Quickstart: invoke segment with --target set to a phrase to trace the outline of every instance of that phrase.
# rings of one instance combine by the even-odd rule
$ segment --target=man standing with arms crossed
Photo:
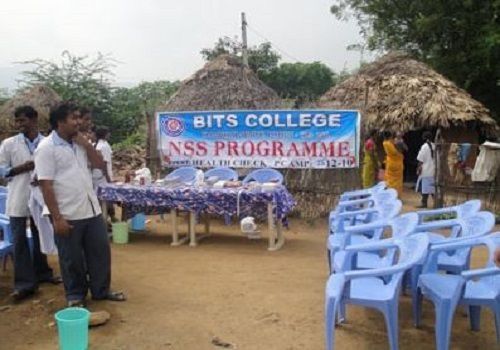
[[[20,133],[3,141],[0,150],[0,165],[4,170],[4,176],[9,180],[6,213],[9,217],[14,240],[14,291],[11,295],[14,301],[20,301],[31,296],[37,291],[39,283],[48,282],[55,284],[61,283],[61,279],[53,276],[53,272],[47,262],[47,257],[40,250],[40,243],[38,231],[30,215],[28,205],[30,190],[31,175],[34,168],[33,155],[37,147],[43,138],[38,129],[38,113],[30,106],[23,106],[16,109],[14,115],[15,124]],[[33,257],[30,251],[26,231],[28,218],[30,222],[33,241]]]
[[[100,206],[92,186],[91,174],[88,164],[93,168],[104,168],[104,162],[98,153],[79,131],[79,112],[75,106],[64,103],[50,113],[50,121],[53,131],[40,145],[35,154],[35,166],[45,202],[52,220],[68,306],[76,306],[85,307],[85,300],[89,288],[93,299],[102,300],[125,301],[124,293],[110,291],[111,270],[111,260],[108,236],[101,214]]]

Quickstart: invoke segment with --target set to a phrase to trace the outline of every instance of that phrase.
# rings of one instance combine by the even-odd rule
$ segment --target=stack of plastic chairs
[[[359,199],[368,197],[379,191],[384,190],[386,187],[386,183],[382,181],[370,188],[358,190],[344,192],[340,197],[340,201],[351,200]]]
[[[468,306],[471,329],[479,332],[479,324],[481,307],[486,307],[492,310],[495,319],[497,343],[500,343],[500,268],[496,266],[493,259],[494,251],[500,248],[500,232],[482,237],[468,238],[453,242],[433,246],[423,272],[419,279],[419,286],[423,294],[434,303],[436,316],[435,324],[436,346],[437,350],[445,350],[449,349],[451,329],[454,313],[458,305]],[[485,267],[481,269],[467,270],[458,275],[442,274],[438,273],[439,267],[438,258],[441,253],[452,252],[463,249],[469,249],[480,245],[486,245],[489,251],[489,258]]]
[[[376,207],[379,207],[385,203],[390,203],[397,199],[397,191],[392,189],[378,191],[367,197],[360,199],[347,200],[339,202],[335,210],[331,211],[329,217],[329,226],[330,234],[332,234],[336,231],[350,225],[350,226],[362,223],[367,223],[373,220],[373,216],[376,212]]]

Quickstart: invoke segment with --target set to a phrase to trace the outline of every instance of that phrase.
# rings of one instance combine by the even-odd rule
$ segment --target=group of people
[[[96,186],[112,179],[111,149],[107,140],[109,132],[105,127],[92,131],[91,110],[77,107],[70,103],[62,103],[50,112],[51,133],[45,137],[39,131],[37,111],[29,105],[16,108],[13,121],[20,133],[2,141],[0,148],[0,176],[6,178],[8,190],[5,214],[9,217],[13,237],[14,251],[14,290],[11,296],[16,303],[37,293],[39,284],[46,282],[56,284],[63,283],[68,306],[85,307],[89,289],[93,299],[122,301],[126,299],[124,293],[111,291],[111,256],[107,229],[101,213],[101,207],[96,194]],[[42,194],[43,208],[41,213],[49,222],[47,234],[53,236],[57,250],[62,278],[55,276],[47,261],[46,255],[41,252],[39,232],[43,228],[36,225],[28,204],[32,194],[39,190]],[[31,229],[33,244],[31,250],[28,243],[27,232],[28,221]]]
[[[380,162],[376,139],[377,132],[373,130],[368,135],[364,144],[364,153],[362,175],[363,187],[366,188],[373,186],[379,180],[385,180],[388,187],[393,188],[397,191],[400,197],[403,191],[404,158],[408,148],[403,138],[403,133],[398,133],[384,132],[383,148],[385,156],[384,162]],[[426,130],[422,135],[423,143],[417,156],[418,165],[417,170],[418,179],[417,182],[417,187],[422,196],[419,208],[427,208],[429,195],[434,195],[435,189],[434,177],[435,169],[435,161],[434,159],[435,147],[432,141],[432,133]]]

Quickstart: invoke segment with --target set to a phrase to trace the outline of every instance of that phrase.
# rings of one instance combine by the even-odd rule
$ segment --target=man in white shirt
[[[110,134],[108,127],[100,127],[95,130],[96,140],[95,149],[101,154],[105,163],[105,166],[103,170],[99,169],[93,170],[93,184],[96,191],[97,191],[97,187],[101,184],[110,183],[113,181],[112,160],[112,149],[108,141]],[[114,208],[113,203],[108,203],[107,207],[109,216],[111,219],[111,223],[116,221]]]
[[[91,171],[88,166],[102,169],[104,165],[101,156],[79,131],[79,111],[72,104],[64,103],[50,113],[50,123],[54,131],[42,141],[35,154],[35,166],[45,202],[52,219],[68,306],[85,306],[85,300],[89,288],[93,299],[102,300],[125,301],[125,296],[122,292],[110,292],[111,264],[109,241],[98,200],[92,186]]]
[[[427,208],[428,204],[428,200],[429,194],[434,196],[435,190],[435,183],[434,179],[435,171],[435,161],[434,157],[435,149],[434,145],[431,143],[432,137],[432,133],[426,130],[422,135],[424,143],[421,148],[417,156],[417,159],[419,163],[417,171],[419,173],[421,190],[420,191],[422,196],[421,205],[416,208]]]
[[[53,276],[53,271],[48,265],[46,256],[40,252],[39,233],[29,212],[28,203],[31,189],[30,185],[32,172],[34,168],[33,155],[37,147],[43,138],[38,129],[38,113],[30,106],[23,106],[15,109],[14,118],[15,124],[20,133],[3,141],[0,148],[0,167],[4,168],[3,175],[9,179],[6,209],[6,214],[10,219],[11,228],[14,239],[14,291],[11,296],[15,301],[19,301],[34,294],[38,288],[38,284],[43,282],[60,283],[61,279]],[[26,229],[29,218],[33,242],[33,258],[30,250]]]

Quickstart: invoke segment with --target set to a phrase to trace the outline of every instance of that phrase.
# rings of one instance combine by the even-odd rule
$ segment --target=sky
[[[73,54],[95,56],[97,52],[110,55],[119,62],[115,70],[115,85],[131,86],[142,81],[186,79],[205,64],[199,50],[212,47],[220,36],[241,37],[241,12],[245,12],[248,24],[248,45],[253,46],[269,40],[282,57],[282,62],[306,62],[321,61],[337,72],[344,68],[351,69],[359,66],[360,52],[346,50],[347,45],[362,42],[356,22],[340,22],[328,11],[334,0],[140,0],[17,0],[4,2],[0,8],[0,88],[14,89],[25,66],[15,63],[38,58],[58,62],[63,51],[67,50]]]

